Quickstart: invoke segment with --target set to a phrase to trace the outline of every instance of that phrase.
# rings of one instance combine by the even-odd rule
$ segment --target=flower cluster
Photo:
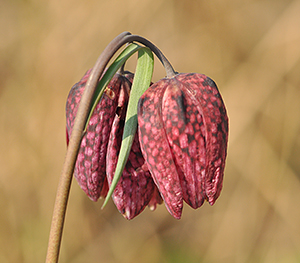
[[[205,75],[194,73],[180,74],[174,71],[173,67],[157,47],[144,38],[125,31],[112,41],[100,56],[93,69],[88,71],[81,80],[72,87],[67,100],[66,113],[67,143],[76,142],[70,138],[81,99],[86,102],[85,89],[92,81],[105,89],[99,101],[95,100],[81,140],[74,171],[74,175],[78,183],[91,200],[96,201],[101,197],[107,196],[106,200],[112,195],[114,203],[125,218],[132,219],[144,210],[147,205],[153,210],[164,201],[169,212],[175,219],[181,219],[183,200],[194,209],[198,208],[207,200],[212,206],[220,194],[222,187],[228,140],[228,118],[223,100],[214,81]],[[154,52],[166,69],[167,76],[149,87],[153,68],[153,53]],[[137,50],[139,55],[138,62],[142,61],[137,68],[135,75],[123,69],[125,61]],[[110,66],[104,75],[103,69],[115,52],[126,43],[131,43]],[[133,40],[142,43],[145,47],[133,43]],[[133,122],[127,122],[128,118],[134,118]],[[75,135],[81,129],[78,124]],[[79,117],[83,114],[80,107]]]
[[[153,211],[157,204],[161,203],[163,199],[168,210],[173,217],[179,219],[181,215],[184,201],[195,209],[201,206],[206,199],[212,205],[218,197],[221,191],[224,171],[228,136],[228,119],[223,101],[215,83],[205,75],[194,73],[190,74],[178,74],[171,78],[165,78],[151,85],[147,91],[141,97],[138,106],[138,132],[135,136],[129,157],[122,175],[113,194],[113,199],[119,211],[128,219],[132,219],[141,212],[148,204]],[[96,107],[93,113],[81,142],[74,173],[78,183],[92,201],[97,201],[100,196],[105,197],[112,181],[118,158],[121,143],[125,117],[133,75],[129,72],[122,74],[117,73],[112,79],[106,88],[103,97]],[[67,141],[70,136],[81,97],[90,71],[88,71],[80,81],[72,87],[67,100],[66,112],[67,118]]]

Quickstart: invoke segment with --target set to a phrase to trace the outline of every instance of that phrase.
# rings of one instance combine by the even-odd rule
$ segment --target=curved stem
[[[151,49],[162,63],[166,71],[167,77],[170,78],[176,75],[177,73],[174,69],[171,64],[168,60],[160,50],[160,49],[151,42],[148,40],[138,35],[129,35],[124,38],[124,41],[131,42],[135,41],[140,43],[146,46]]]
[[[109,61],[119,48],[122,41],[126,36],[131,34],[128,32],[123,32],[113,40],[112,40],[99,57],[94,67],[91,72],[84,91],[79,105],[72,132],[67,151],[63,168],[59,182],[54,208],[50,232],[46,261],[48,263],[58,262],[59,253],[64,221],[72,177],[80,145],[84,127],[89,111],[91,102],[99,79]]]
[[[122,46],[127,43],[134,42],[138,42],[149,48],[157,57],[160,60],[164,67],[166,71],[167,77],[170,78],[176,75],[177,73],[171,64],[158,47],[156,46],[151,42],[145,38],[138,35],[131,35],[131,34],[126,36],[117,44],[119,45],[115,47],[118,49]]]

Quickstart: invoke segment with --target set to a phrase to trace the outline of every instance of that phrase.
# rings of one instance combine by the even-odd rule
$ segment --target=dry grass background
[[[151,263],[184,262],[226,263],[239,262],[300,262],[300,134],[300,1],[294,0],[197,1],[193,0],[129,1],[27,0],[1,0],[0,5],[0,215],[0,262],[44,262],[52,212],[57,185],[65,154],[65,101],[69,90],[95,62],[98,56],[110,40],[124,30],[145,36],[159,46],[178,71],[205,73],[217,82],[226,104],[230,119],[230,137],[223,193],[213,208],[206,204],[196,212],[185,205],[182,219],[178,222],[170,216],[162,204],[154,213],[147,209],[133,221],[126,221],[118,212],[112,202],[101,212],[101,202],[94,203],[85,196],[73,180],[61,252],[60,262],[147,262]],[[156,60],[155,81],[164,76],[164,71]],[[128,64],[134,71],[134,61]]]

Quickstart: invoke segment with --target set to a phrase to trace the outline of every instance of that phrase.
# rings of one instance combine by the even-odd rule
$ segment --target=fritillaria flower
[[[143,58],[143,73],[140,67],[136,72],[136,79],[132,73],[124,72],[123,68],[115,74],[105,89],[103,95],[92,112],[81,141],[74,172],[75,177],[80,186],[92,201],[97,201],[99,197],[107,196],[104,205],[111,195],[118,209],[127,219],[131,219],[144,210],[145,206],[149,205],[152,210],[163,200],[170,214],[177,219],[181,218],[184,201],[194,209],[200,208],[206,199],[212,206],[221,193],[227,151],[228,133],[228,118],[224,104],[215,82],[205,75],[196,73],[178,74],[160,51],[150,42],[143,38],[124,32],[120,37],[124,36],[123,43],[138,41],[149,47],[159,58],[166,69],[167,77],[162,79],[148,87],[152,75],[151,62],[151,56],[142,56],[146,51],[141,51],[138,61]],[[67,143],[70,137],[81,97],[90,74],[89,70],[79,83],[73,86],[68,96],[66,109],[67,119]],[[131,43],[124,54],[119,56],[120,60],[136,51],[141,47]],[[110,71],[118,62],[111,64],[108,70],[109,74],[100,73],[105,78],[114,71]]]
[[[212,206],[221,192],[226,157],[228,134],[228,119],[223,101],[215,83],[205,75],[199,74],[178,74],[173,77],[163,79],[152,85],[140,98],[138,109],[138,131],[142,152],[149,169],[168,210],[178,220],[181,216],[184,201],[195,209],[201,206],[206,199]]]
[[[114,118],[117,110],[120,91],[123,88],[130,89],[131,83],[128,78],[120,74],[116,74],[105,89],[104,94],[101,100],[97,105],[90,119],[85,133],[82,139],[74,171],[74,175],[79,185],[92,201],[97,201],[100,196],[105,197],[108,189],[108,186],[106,176],[106,161],[107,147]],[[69,140],[72,130],[79,103],[91,70],[89,70],[79,82],[74,85],[69,93],[66,106],[67,128],[67,142]]]
[[[171,78],[165,78],[150,86],[140,99],[138,107],[138,131],[134,138],[130,154],[120,179],[113,193],[113,199],[118,209],[127,219],[131,219],[143,211],[148,204],[154,211],[157,204],[161,203],[161,196],[168,210],[175,218],[180,219],[184,201],[195,209],[201,206],[206,199],[212,206],[218,197],[222,188],[223,176],[227,149],[228,131],[228,119],[223,101],[215,83],[205,75],[195,74],[178,74]],[[90,120],[82,140],[75,168],[74,174],[80,186],[93,201],[97,201],[100,196],[105,197],[112,182],[116,167],[121,144],[126,112],[133,74],[128,73],[115,75],[106,89],[103,97],[95,109]],[[74,85],[69,94],[66,110],[67,114],[67,142],[71,133],[79,102],[90,72],[89,70],[81,81]]]
[[[223,101],[215,83],[205,75],[199,74],[178,74],[171,78],[165,78],[152,85],[141,97],[138,106],[138,132],[135,136],[129,157],[121,177],[113,194],[113,199],[118,209],[127,219],[131,219],[143,211],[148,204],[154,211],[157,204],[161,203],[162,196],[168,210],[175,218],[180,219],[184,201],[195,209],[201,206],[206,199],[212,206],[218,197],[222,188],[223,176],[227,149],[228,131],[228,119]],[[95,109],[90,120],[82,140],[75,168],[74,174],[80,186],[92,201],[97,201],[100,196],[105,197],[112,181],[117,163],[123,132],[126,112],[133,74],[128,73],[115,75],[106,89],[102,99]],[[67,117],[67,142],[71,133],[79,102],[90,72],[89,70],[79,83],[74,85],[69,94],[66,107]]]
[[[96,201],[101,197],[106,197],[104,207],[111,196],[120,213],[127,219],[132,219],[144,210],[147,205],[153,210],[164,201],[167,209],[174,218],[180,219],[184,201],[194,209],[200,207],[206,199],[212,206],[220,194],[222,187],[228,139],[228,118],[222,98],[215,83],[205,75],[193,73],[187,74],[178,74],[164,55],[155,45],[143,37],[126,32],[122,32],[110,42],[98,58],[93,69],[88,71],[80,81],[73,86],[67,98],[66,111],[66,133],[68,148],[58,187],[52,220],[46,262],[57,262],[69,192],[73,173],[79,185],[92,201]],[[166,70],[166,77],[151,85],[154,64],[153,53],[156,55]],[[134,53],[138,54],[137,64],[135,74],[124,72],[124,64]],[[111,60],[124,44],[128,44],[112,62]]]
[[[105,197],[111,184],[114,175],[121,143],[124,126],[126,112],[130,91],[131,84],[133,79],[133,74],[125,71],[124,74],[116,74],[107,87],[101,100],[97,105],[90,119],[85,133],[82,139],[74,171],[74,175],[79,185],[92,201],[97,201],[99,197]],[[148,204],[151,209],[155,209],[157,203],[161,203],[161,199],[142,155],[137,134],[136,135],[125,168],[113,194],[113,199],[118,209],[127,219],[131,219],[140,213]],[[73,86],[69,94],[66,107],[67,123],[67,144],[69,140],[80,100],[90,73],[90,69],[80,81]]]

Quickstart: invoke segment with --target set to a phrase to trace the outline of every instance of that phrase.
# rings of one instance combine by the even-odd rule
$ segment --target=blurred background
[[[100,210],[103,200],[96,203],[89,201],[74,179],[71,190],[60,257],[60,262],[129,262],[163,263],[174,262],[232,263],[237,262],[300,262],[300,87],[300,0],[231,0],[225,1],[165,0],[91,1],[65,0],[0,0],[0,228],[0,262],[44,262],[56,190],[66,150],[65,133],[65,103],[69,90],[95,62],[98,56],[109,42],[121,32],[127,31],[144,36],[156,44],[170,60],[177,71],[204,73],[215,80],[226,104],[230,120],[230,131],[228,155],[223,191],[213,208],[206,203],[199,210],[193,210],[185,204],[182,219],[177,222],[168,212],[163,204],[153,213],[148,208],[131,222],[124,219],[111,200],[104,210]],[[157,81],[166,74],[156,59],[153,81]],[[135,59],[130,59],[128,69],[135,70]]]

